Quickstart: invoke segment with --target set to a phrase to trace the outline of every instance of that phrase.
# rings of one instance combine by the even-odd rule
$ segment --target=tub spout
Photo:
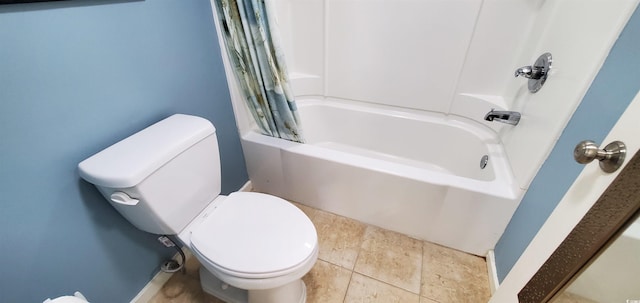
[[[504,123],[512,125],[516,125],[518,124],[521,117],[521,115],[519,112],[509,111],[495,111],[494,109],[490,109],[492,110],[486,114],[484,118],[484,120],[489,121],[495,121]]]

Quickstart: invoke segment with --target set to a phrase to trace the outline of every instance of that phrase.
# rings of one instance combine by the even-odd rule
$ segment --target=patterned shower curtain
[[[215,0],[217,11],[229,58],[234,69],[234,73],[244,95],[245,100],[251,113],[260,129],[264,134],[298,142],[303,142],[300,126],[300,122],[294,98],[290,88],[287,72],[282,51],[279,44],[278,32],[273,19],[274,13],[270,3],[265,3],[265,0]]]

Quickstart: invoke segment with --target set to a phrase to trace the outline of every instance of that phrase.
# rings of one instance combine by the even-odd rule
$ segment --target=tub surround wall
[[[465,102],[459,98],[468,95],[472,95],[501,107],[508,108],[512,101],[505,97],[506,86],[512,84],[514,69],[522,64],[518,60],[517,55],[530,47],[527,34],[531,31],[537,16],[537,12],[544,1],[537,0],[523,1],[484,0],[480,9],[471,40],[469,44],[463,68],[460,74],[453,102],[452,101],[450,112],[460,115],[478,118],[479,113],[484,115],[484,107],[480,108],[481,112],[464,110],[473,105]],[[491,126],[496,124],[487,124]],[[475,103],[479,103],[476,99]]]
[[[395,1],[327,0],[277,0],[277,9],[295,95],[311,95],[350,102],[354,100],[388,106],[414,109],[466,117],[496,131],[504,144],[520,187],[526,189],[582,98],[637,1],[623,0],[614,2],[569,0],[565,1],[521,0],[510,1],[492,0],[430,1],[406,0]],[[532,64],[538,56],[547,51],[554,55],[554,71],[544,88],[535,95],[528,92],[526,79],[513,77],[516,68]],[[519,111],[524,115],[519,126],[484,121],[483,117],[492,108]]]
[[[276,6],[277,18],[281,35],[281,43],[286,55],[286,60],[289,70],[294,92],[297,96],[312,95],[323,95],[325,88],[325,34],[325,4],[323,0],[307,0],[303,1],[287,0],[278,0],[274,2]]]
[[[534,95],[527,91],[527,80],[523,78],[513,79],[506,87],[505,95],[513,100],[511,108],[523,114],[520,124],[512,128],[503,127],[500,133],[515,175],[522,188],[527,188],[558,139],[567,123],[584,96],[638,2],[637,0],[603,1],[594,1],[565,0],[561,1],[545,1],[537,13],[537,17],[529,35],[531,39],[528,43],[528,48],[518,56],[519,66],[532,64],[539,55],[550,51],[553,55],[552,73],[542,89]]]
[[[326,1],[326,38],[325,71],[326,87],[325,96],[444,113],[448,111],[473,33],[474,25],[480,9],[481,0],[449,1],[410,1],[404,0],[391,2],[387,0],[361,1]]]
[[[501,96],[506,82],[512,78],[515,50],[522,48],[525,40],[522,33],[528,30],[541,1],[519,0],[506,2],[497,0],[427,1],[405,0],[390,2],[382,0],[364,1],[311,0],[307,1],[277,0],[278,16],[288,62],[293,76],[295,94],[325,96],[448,113],[454,94],[466,93]],[[497,42],[501,47],[494,47]]]
[[[222,159],[223,191],[227,193],[237,189],[248,180],[225,80],[208,1],[68,1],[0,6],[0,168],[0,237],[4,246],[0,255],[3,262],[0,278],[0,302],[42,302],[45,298],[67,295],[79,290],[93,303],[129,302],[159,269],[160,262],[175,252],[161,246],[152,235],[138,230],[117,213],[92,185],[80,180],[75,167],[81,160],[159,120],[177,112],[199,115],[210,120],[216,125]]]

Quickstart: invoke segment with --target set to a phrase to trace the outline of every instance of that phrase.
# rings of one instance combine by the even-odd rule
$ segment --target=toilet
[[[203,290],[229,303],[301,303],[306,301],[306,287],[301,277],[311,270],[318,257],[318,242],[315,228],[307,216],[295,206],[280,198],[262,193],[236,192],[227,196],[221,195],[220,159],[215,128],[207,119],[177,113],[95,154],[78,165],[80,176],[97,187],[110,204],[138,229],[158,235],[175,235],[201,263],[200,274]]]
[[[77,291],[76,291],[73,296],[62,296],[53,299],[49,298],[42,302],[44,303],[89,303],[86,298],[83,294]]]

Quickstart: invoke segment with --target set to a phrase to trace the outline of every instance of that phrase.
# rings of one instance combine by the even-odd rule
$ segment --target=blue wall
[[[248,180],[218,47],[209,0],[74,1],[0,6],[0,238],[2,246],[0,250],[0,302],[42,302],[45,298],[81,291],[93,302],[128,302],[157,272],[160,261],[174,252],[160,246],[153,236],[135,229],[112,208],[94,187],[78,178],[76,166],[83,159],[154,122],[177,112],[199,115],[211,120],[217,126],[222,158],[223,192],[235,191]]]
[[[583,168],[573,160],[573,149],[578,142],[589,139],[599,143],[608,143],[602,141],[640,89],[640,9],[636,9],[584,98],[569,122],[551,153],[534,179],[529,189],[495,248],[496,265],[500,281],[502,281],[511,269]]]

